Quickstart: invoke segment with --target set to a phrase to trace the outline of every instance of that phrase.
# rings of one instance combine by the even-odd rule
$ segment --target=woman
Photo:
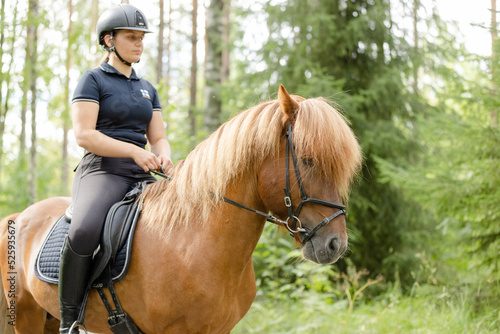
[[[59,292],[61,320],[60,333],[69,333],[70,328],[77,319],[86,286],[93,253],[98,245],[106,213],[113,204],[123,198],[133,183],[145,180],[155,180],[148,172],[162,168],[168,173],[174,168],[170,158],[170,147],[165,134],[159,101],[156,90],[150,83],[143,79],[138,78],[131,64],[139,62],[143,50],[144,33],[150,33],[147,21],[142,12],[133,6],[123,4],[104,12],[97,22],[97,35],[100,43],[107,52],[105,59],[98,68],[85,72],[81,78],[74,93],[72,104],[73,127],[78,145],[85,149],[85,154],[76,170],[72,192],[74,210],[68,236],[63,247],[60,264]],[[147,143],[151,151],[144,149]],[[76,329],[71,333],[79,333]]]

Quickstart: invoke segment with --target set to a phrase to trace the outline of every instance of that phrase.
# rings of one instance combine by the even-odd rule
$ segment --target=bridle
[[[286,137],[286,182],[284,202],[288,210],[288,216],[286,220],[282,220],[272,215],[256,210],[222,196],[222,200],[228,203],[253,212],[262,216],[266,217],[267,221],[278,224],[283,224],[288,230],[292,237],[299,232],[302,238],[301,243],[304,245],[314,236],[317,231],[328,224],[340,215],[346,215],[346,207],[338,203],[308,197],[304,189],[298,166],[298,162],[293,145],[292,132],[292,127],[289,122]],[[337,209],[339,210],[323,220],[312,229],[306,226],[303,226],[299,218],[300,213],[303,207],[306,203],[314,203]],[[302,199],[294,213],[293,209],[291,196],[290,175],[290,156],[291,154],[300,193]]]
[[[288,216],[286,220],[282,220],[275,216],[249,207],[245,205],[224,197],[220,198],[225,202],[246,210],[253,212],[266,218],[266,220],[272,223],[285,225],[293,238],[299,232],[302,238],[301,243],[304,245],[314,236],[317,231],[328,224],[340,215],[346,215],[346,209],[345,205],[314,198],[308,197],[304,189],[298,166],[298,162],[293,145],[292,131],[292,127],[289,122],[286,137],[286,185],[284,189],[285,194],[284,201],[288,211]],[[299,218],[300,213],[303,207],[306,203],[314,203],[337,209],[338,211],[323,220],[312,229],[306,226],[303,226]],[[290,175],[290,154],[291,156],[300,193],[302,199],[294,213],[293,209],[291,196]],[[168,179],[172,181],[172,177],[164,174],[162,169],[162,173],[151,171],[150,172]]]

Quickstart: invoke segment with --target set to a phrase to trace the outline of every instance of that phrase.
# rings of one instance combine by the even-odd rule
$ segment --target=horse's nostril
[[[339,241],[337,237],[333,237],[335,238],[332,238],[328,245],[331,251],[334,252],[338,251],[339,247]]]

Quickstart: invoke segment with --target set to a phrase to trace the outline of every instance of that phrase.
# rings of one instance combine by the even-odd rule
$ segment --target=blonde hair
[[[97,65],[98,68],[104,61],[109,62],[111,52],[110,51],[106,51],[105,55],[101,58]]]

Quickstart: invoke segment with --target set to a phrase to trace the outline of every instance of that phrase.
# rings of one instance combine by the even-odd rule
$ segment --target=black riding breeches
[[[113,204],[121,200],[134,183],[145,180],[156,180],[149,173],[145,173],[132,159],[122,158],[107,158],[87,153],[82,160],[76,170],[72,191],[73,213],[69,231],[69,241],[72,249],[79,255],[87,255],[92,254],[99,244],[100,237],[106,215]]]

